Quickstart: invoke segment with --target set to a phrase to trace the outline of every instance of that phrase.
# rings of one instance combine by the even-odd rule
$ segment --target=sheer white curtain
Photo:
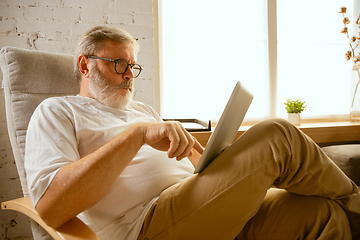
[[[162,84],[161,115],[165,118],[180,118],[217,119],[221,113],[236,81],[240,80],[255,96],[246,119],[262,119],[270,116],[270,103],[275,104],[276,116],[284,117],[283,103],[288,98],[300,98],[308,104],[304,117],[315,117],[327,115],[347,114],[349,110],[350,75],[351,69],[343,57],[347,49],[347,38],[339,33],[342,26],[342,17],[337,12],[341,5],[353,7],[353,0],[319,0],[313,1],[277,0],[277,8],[274,17],[277,17],[277,46],[278,78],[270,81],[269,77],[268,32],[268,5],[266,0],[225,0],[221,1],[205,0],[172,0],[162,2],[161,20],[162,28],[162,63],[163,75]],[[274,101],[270,101],[270,89],[273,84],[277,87]]]

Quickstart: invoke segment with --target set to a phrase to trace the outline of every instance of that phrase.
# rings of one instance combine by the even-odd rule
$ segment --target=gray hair
[[[111,41],[121,43],[129,44],[133,45],[134,48],[137,54],[139,50],[139,46],[135,39],[127,32],[121,29],[111,26],[98,26],[89,30],[82,35],[79,39],[75,48],[74,53],[74,74],[76,79],[80,82],[81,76],[79,69],[78,62],[78,57],[81,55],[94,55],[97,51],[103,47],[106,41]]]

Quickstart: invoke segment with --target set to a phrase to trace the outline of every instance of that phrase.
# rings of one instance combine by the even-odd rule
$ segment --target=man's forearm
[[[47,224],[55,228],[60,226],[80,213],[96,204],[108,191],[112,186],[120,174],[131,161],[143,144],[139,126],[133,126],[125,131],[93,153],[75,162],[62,167],[57,173],[52,182],[42,197],[37,204],[36,208],[40,215]]]

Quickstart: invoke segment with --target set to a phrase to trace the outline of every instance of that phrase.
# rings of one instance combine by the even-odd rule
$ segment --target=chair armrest
[[[96,234],[86,225],[78,218],[74,218],[69,221],[62,226],[56,229],[48,226],[41,218],[33,206],[30,197],[24,197],[4,202],[2,202],[1,207],[4,210],[15,210],[20,212],[26,215],[38,223],[42,227],[56,240],[64,240],[62,239],[71,240],[78,240],[82,239],[91,240],[100,240]]]

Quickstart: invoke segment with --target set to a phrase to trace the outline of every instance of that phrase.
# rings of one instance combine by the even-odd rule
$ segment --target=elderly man
[[[312,141],[295,127],[284,120],[267,120],[256,125],[249,130],[199,174],[192,173],[204,148],[177,122],[163,122],[156,112],[145,104],[132,100],[134,78],[138,76],[143,68],[135,62],[139,48],[137,42],[125,31],[113,27],[105,26],[91,29],[80,38],[74,53],[76,74],[81,86],[79,95],[47,99],[38,106],[30,122],[28,130],[25,163],[31,198],[37,210],[46,223],[57,228],[77,215],[102,239],[284,239],[352,239],[346,211],[360,213],[360,196],[356,185],[344,175]]]

